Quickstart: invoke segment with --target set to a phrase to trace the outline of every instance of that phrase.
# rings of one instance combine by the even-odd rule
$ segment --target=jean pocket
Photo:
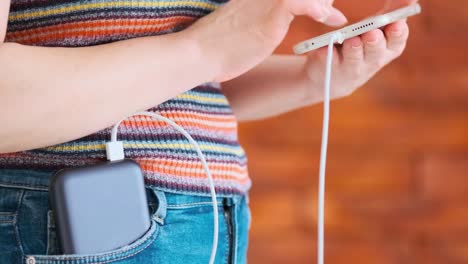
[[[117,263],[128,259],[131,257],[135,257],[144,252],[144,250],[151,246],[158,236],[160,225],[152,218],[150,228],[143,236],[130,244],[114,250],[106,252],[94,254],[90,254],[52,255],[28,255],[24,256],[24,264],[80,264]],[[52,245],[56,239],[52,233],[56,233],[55,232],[49,233],[50,244],[48,246],[48,250],[53,251],[56,247]]]
[[[47,250],[45,255],[37,254],[31,254],[24,257],[23,263],[30,264],[72,264],[116,263],[134,263],[129,258],[144,259],[146,255],[151,255],[151,250],[146,253],[146,249],[153,247],[159,235],[161,226],[165,215],[166,205],[165,195],[161,192],[148,189],[148,204],[151,216],[151,225],[148,231],[141,237],[129,245],[107,252],[84,255],[56,255],[60,252],[55,220],[52,211],[48,209],[47,216]],[[141,263],[139,261],[135,260],[135,263]]]

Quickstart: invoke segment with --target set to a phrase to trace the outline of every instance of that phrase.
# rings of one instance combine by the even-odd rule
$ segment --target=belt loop
[[[235,206],[239,205],[243,198],[243,196],[237,195],[227,198],[226,199],[228,205],[231,206],[235,205]]]
[[[164,219],[166,218],[167,210],[167,202],[166,197],[164,192],[157,190],[152,187],[150,187],[150,189],[153,193],[157,200],[158,204],[157,208],[155,212],[152,216],[152,218],[156,221],[161,224],[164,224]]]

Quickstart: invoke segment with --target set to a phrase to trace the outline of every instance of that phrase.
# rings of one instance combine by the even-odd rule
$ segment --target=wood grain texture
[[[411,35],[407,48],[402,57],[385,68],[367,84],[350,97],[332,102],[329,155],[327,175],[326,227],[326,262],[331,264],[352,263],[468,263],[468,6],[468,2],[461,0],[444,1],[434,0],[422,0],[423,13],[409,20]],[[264,121],[240,124],[240,137],[249,157],[249,170],[254,183],[251,193],[251,204],[253,219],[249,252],[249,263],[315,263],[316,251],[316,201],[322,106],[316,105]],[[298,42],[330,30],[305,18],[299,18],[294,21],[289,35],[275,53],[290,54],[292,46]],[[378,11],[383,1],[354,1],[336,0],[336,6],[343,10],[352,23]]]

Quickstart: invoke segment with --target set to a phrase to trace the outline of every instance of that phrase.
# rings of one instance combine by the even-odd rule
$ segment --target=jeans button
[[[36,262],[35,258],[31,256],[29,256],[28,258],[27,256],[26,263],[27,264],[35,264]]]

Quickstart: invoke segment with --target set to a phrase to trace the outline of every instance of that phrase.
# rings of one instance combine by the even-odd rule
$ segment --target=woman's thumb
[[[339,26],[345,24],[347,21],[346,17],[337,9],[333,7],[331,3],[325,3],[321,0],[290,0],[286,3],[290,4],[289,8],[293,15],[306,15],[317,21],[325,24],[331,26]]]
[[[330,7],[329,10],[324,17],[320,18],[318,21],[330,26],[341,26],[347,23],[348,22],[347,19],[343,13],[337,9],[333,7]]]

